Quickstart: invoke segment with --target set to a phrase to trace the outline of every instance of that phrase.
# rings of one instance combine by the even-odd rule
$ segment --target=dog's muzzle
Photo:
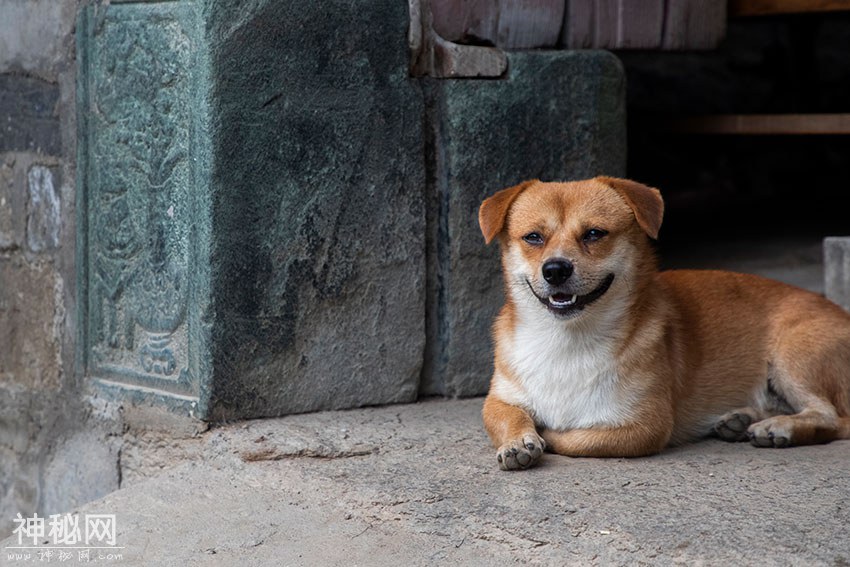
[[[614,274],[609,274],[595,289],[588,293],[583,295],[558,292],[548,296],[542,296],[537,293],[528,279],[526,282],[533,295],[553,313],[560,316],[569,316],[578,313],[586,307],[600,298],[606,293],[612,284],[615,278]]]

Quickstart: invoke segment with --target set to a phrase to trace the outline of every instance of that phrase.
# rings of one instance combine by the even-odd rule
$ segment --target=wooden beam
[[[818,12],[850,11],[850,1],[846,0],[728,0],[728,17],[764,16],[786,14],[794,14]]]
[[[680,49],[715,49],[726,34],[727,15],[726,6],[723,1],[687,0],[671,0],[665,3],[665,20],[662,41],[662,48],[667,50]]]
[[[711,115],[690,117],[671,121],[668,128],[675,132],[683,133],[716,135],[720,134],[731,135],[843,135],[850,134],[850,114],[769,114],[756,115],[730,114],[728,115]]]

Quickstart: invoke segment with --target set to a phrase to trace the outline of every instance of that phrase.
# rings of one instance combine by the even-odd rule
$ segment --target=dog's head
[[[626,294],[656,268],[650,240],[657,238],[663,215],[663,201],[658,190],[629,180],[598,177],[590,180],[565,183],[548,183],[532,180],[501,191],[485,200],[479,209],[479,221],[486,243],[499,236],[509,299],[522,304],[540,304],[562,320],[575,318],[592,305],[605,303],[605,299]]]

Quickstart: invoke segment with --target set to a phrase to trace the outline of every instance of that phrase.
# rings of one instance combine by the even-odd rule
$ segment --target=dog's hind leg
[[[816,408],[808,408],[796,414],[776,416],[760,421],[749,427],[748,434],[753,445],[760,447],[785,447],[793,445],[800,445],[826,443],[841,438],[847,438],[850,431],[850,418],[839,418],[825,407],[820,409]]]
[[[823,330],[811,325],[802,325],[786,332],[778,343],[775,358],[768,377],[768,389],[781,399],[791,410],[788,415],[778,415],[750,424],[747,433],[752,443],[759,447],[779,447],[823,443],[842,438],[850,438],[850,332],[842,327]],[[830,340],[823,340],[824,332],[832,331]]]

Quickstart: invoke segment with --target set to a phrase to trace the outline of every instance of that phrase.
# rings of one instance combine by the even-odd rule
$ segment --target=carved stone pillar
[[[78,20],[78,196],[79,234],[78,238],[80,309],[78,360],[83,371],[101,387],[135,399],[159,398],[193,415],[204,416],[206,410],[200,400],[201,384],[210,377],[209,346],[203,314],[209,310],[208,252],[209,212],[209,156],[202,151],[207,137],[203,122],[206,113],[204,84],[205,50],[197,32],[197,14],[189,2],[115,4],[84,9]]]
[[[258,416],[414,400],[417,394],[424,339],[424,167],[422,132],[423,101],[417,83],[408,79],[407,6],[396,1],[307,3],[272,0],[216,2],[178,0],[161,2],[116,2],[84,8],[79,19],[79,208],[80,370],[102,394],[143,403],[159,403],[204,419]]]

